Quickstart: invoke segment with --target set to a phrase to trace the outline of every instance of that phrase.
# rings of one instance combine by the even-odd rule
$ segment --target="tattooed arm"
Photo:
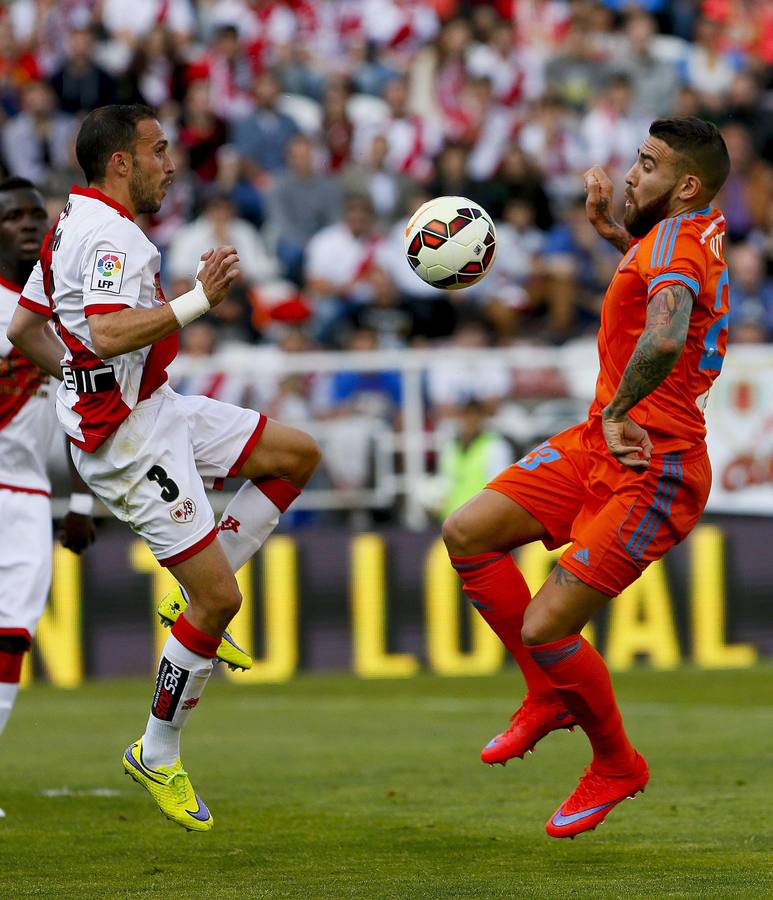
[[[584,178],[586,197],[586,214],[589,221],[600,235],[622,253],[626,252],[630,245],[632,237],[626,229],[612,217],[611,208],[614,189],[610,179],[601,167],[594,166],[585,173]]]
[[[652,451],[652,444],[646,432],[628,417],[628,412],[662,383],[671,371],[681,355],[686,340],[693,303],[692,293],[685,287],[677,284],[667,286],[655,294],[648,305],[645,327],[629,360],[615,395],[602,413],[602,426],[609,451],[623,464],[634,469],[647,469]]]

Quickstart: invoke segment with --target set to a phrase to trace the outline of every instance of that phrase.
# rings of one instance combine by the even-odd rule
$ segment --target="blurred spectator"
[[[179,229],[169,246],[167,260],[169,279],[180,284],[172,293],[189,289],[197,270],[201,254],[208,249],[224,245],[234,245],[240,258],[239,266],[242,280],[248,285],[255,285],[274,277],[277,273],[277,263],[268,253],[258,231],[250,224],[236,217],[233,204],[228,197],[216,194],[208,200],[201,215],[191,223]]]
[[[237,405],[245,405],[249,391],[249,380],[242,376],[235,375],[225,371],[189,376],[172,379],[172,388],[180,394],[204,396]],[[196,358],[211,357],[216,355],[218,335],[215,326],[208,320],[200,319],[191,323],[181,331],[180,355],[184,358]]]
[[[437,41],[423,48],[416,56],[410,70],[410,108],[430,127],[439,133],[452,130],[460,115],[459,105],[462,87],[466,76],[467,53],[471,42],[471,30],[468,22],[459,18],[444,23]]]
[[[478,202],[481,191],[480,185],[475,183],[469,175],[468,165],[469,161],[469,153],[466,147],[459,143],[447,142],[438,155],[435,168],[435,174],[427,189],[429,194],[434,197],[445,196],[453,196],[466,197]]]
[[[707,17],[703,17],[698,20],[693,43],[687,46],[684,63],[684,79],[688,85],[696,89],[701,95],[704,103],[715,109],[720,107],[730,88],[734,73],[732,64],[722,51],[721,45],[722,37],[722,29],[720,23]]]
[[[613,74],[609,79],[600,97],[583,119],[580,130],[585,146],[587,165],[601,165],[613,179],[627,170],[636,158],[640,144],[647,135],[651,118],[645,118],[632,112],[633,93],[630,78],[623,74]]]
[[[508,369],[497,361],[485,362],[478,358],[467,363],[441,361],[429,368],[427,384],[428,398],[439,418],[454,417],[459,406],[472,400],[480,401],[488,413],[493,413],[502,399],[508,395],[511,384],[511,375]],[[479,349],[490,345],[490,335],[480,318],[469,318],[461,321],[448,345],[454,349]]]
[[[461,114],[456,133],[457,139],[469,146],[470,152],[468,163],[468,171],[473,179],[484,180],[492,176],[498,167],[513,131],[514,121],[512,111],[495,101],[491,80],[486,77],[467,79],[463,89],[460,108]]]
[[[287,275],[295,281],[300,282],[302,276],[303,258],[306,247],[312,236],[338,220],[340,216],[341,200],[337,186],[329,176],[320,174],[314,160],[314,145],[306,135],[296,134],[291,139],[288,145],[287,170],[279,175],[269,196],[268,221],[275,235],[277,253]]]
[[[123,0],[101,0],[99,5],[101,10],[101,24],[108,34],[127,46],[135,48],[155,32],[168,31],[177,46],[184,45],[192,36],[196,25],[196,21],[191,0],[131,0],[130,6]]]
[[[560,342],[591,326],[596,327],[604,293],[619,261],[619,253],[597,234],[585,216],[585,196],[578,196],[566,211],[564,220],[553,227],[547,236],[542,255],[542,272],[545,281],[544,294],[547,316],[545,338]]]
[[[485,485],[515,461],[514,448],[507,440],[488,425],[487,407],[478,399],[470,399],[463,403],[454,414],[455,436],[443,445],[438,466],[438,492],[436,512],[439,518],[444,519],[483,489]]]
[[[126,73],[119,79],[118,90],[121,101],[126,103],[141,102],[159,109],[165,104],[182,96],[184,80],[184,67],[181,61],[180,49],[172,34],[162,27],[151,31],[135,46]]]
[[[239,216],[257,227],[262,227],[265,218],[264,199],[261,193],[245,173],[241,158],[232,145],[226,144],[219,148],[216,155],[217,173],[216,171],[215,190],[229,197],[237,210]]]
[[[296,124],[288,115],[279,111],[277,107],[280,87],[276,77],[270,72],[265,72],[256,78],[254,86],[254,95],[255,105],[253,111],[234,125],[234,145],[241,156],[248,176],[253,179],[264,177],[266,173],[274,175],[284,168],[286,160],[286,150],[291,137],[298,131]]]
[[[68,113],[77,113],[82,110],[90,110],[116,101],[116,81],[98,66],[93,60],[95,44],[91,26],[71,30],[68,35],[66,57],[63,66],[48,80],[59,100],[59,108]]]
[[[384,97],[389,107],[388,118],[383,122],[361,123],[355,131],[354,144],[354,157],[359,160],[366,158],[372,146],[373,138],[380,134],[385,137],[388,145],[387,164],[393,171],[423,180],[430,176],[432,169],[431,159],[438,153],[442,145],[442,134],[438,129],[420,117],[409,113],[407,103],[407,83],[403,77],[397,77],[386,85]]]
[[[577,192],[579,182],[578,177],[585,166],[585,156],[575,120],[567,106],[555,96],[547,95],[537,105],[528,122],[519,133],[519,142],[531,164],[538,168],[544,177],[547,192],[551,200],[560,208]]]
[[[602,85],[607,73],[604,57],[595,42],[591,38],[587,24],[578,18],[574,19],[560,48],[547,64],[545,74],[547,92],[556,96],[569,107],[581,109],[587,105]]]
[[[382,371],[346,371],[334,373],[330,379],[329,389],[330,416],[336,417],[357,415],[379,418],[386,421],[394,421],[399,413],[402,400],[402,379],[399,371],[384,370]],[[378,337],[375,331],[366,327],[360,327],[350,333],[345,341],[345,349],[355,352],[368,353],[378,350]]]
[[[554,222],[548,197],[545,190],[543,177],[538,167],[532,163],[518,144],[513,143],[506,150],[499,171],[493,179],[480,185],[476,191],[482,204],[493,218],[498,219],[504,215],[504,207],[511,198],[521,199],[533,209],[535,225],[542,230],[548,230]]]
[[[227,121],[232,123],[248,115],[253,107],[252,90],[253,72],[241,44],[237,27],[232,24],[224,24],[217,28],[205,53],[189,66],[188,78],[207,79],[210,85],[210,96],[216,99],[218,113]]]
[[[387,167],[388,142],[383,135],[378,134],[373,137],[369,155],[363,162],[351,164],[344,169],[340,176],[340,186],[346,194],[362,194],[370,197],[379,220],[391,220],[399,210],[403,209],[410,193],[414,187],[414,180]]]
[[[736,74],[732,80],[722,116],[723,121],[745,126],[748,132],[756,154],[769,162],[773,161],[773,111],[767,105],[765,93],[762,89],[759,76],[752,71],[743,71]]]
[[[731,122],[720,128],[727,145],[731,163],[730,173],[723,187],[713,202],[722,209],[726,218],[728,238],[732,241],[743,240],[755,226],[761,226],[767,219],[768,211],[773,200],[773,171],[769,165],[755,156],[754,149],[749,131],[742,125]]]
[[[371,296],[367,304],[354,306],[348,311],[347,320],[341,324],[343,328],[349,327],[354,331],[367,331],[375,335],[379,349],[392,349],[405,347],[413,332],[413,317],[407,303],[402,300],[396,286],[389,273],[375,266],[370,273]]]
[[[486,316],[501,343],[505,343],[521,331],[524,318],[534,305],[538,287],[535,283],[537,272],[537,260],[545,242],[545,235],[536,227],[533,208],[525,199],[515,197],[506,204],[502,221],[496,222],[497,254],[493,268],[482,284]]]
[[[766,275],[764,255],[756,246],[748,242],[734,246],[730,251],[729,262],[731,275],[730,290],[731,294],[730,313],[730,336],[737,339],[734,333],[737,327],[745,323],[757,323],[762,330],[765,339],[768,334],[773,334],[773,280]]]
[[[544,59],[535,46],[517,46],[513,22],[504,20],[494,20],[489,41],[476,43],[472,46],[467,58],[467,70],[474,76],[487,78],[492,82],[494,98],[506,107],[520,111],[525,110],[527,104],[541,95],[544,90]]]
[[[211,88],[209,83],[201,78],[188,84],[184,99],[178,134],[178,142],[187,151],[190,167],[200,179],[206,182],[212,182],[218,173],[217,154],[220,147],[225,143],[227,134],[225,123],[212,112],[210,92]]]
[[[614,58],[614,68],[629,76],[634,95],[634,110],[638,114],[651,119],[672,113],[674,85],[677,79],[677,65],[665,49],[657,32],[657,23],[653,16],[641,9],[633,9],[626,15],[624,36],[617,46]]]
[[[318,338],[325,344],[337,344],[336,328],[350,304],[367,302],[371,293],[369,277],[382,238],[375,228],[375,215],[369,196],[351,195],[345,199],[342,222],[327,226],[314,235],[308,245],[305,262],[305,281],[307,290],[313,298],[315,331]]]
[[[26,178],[39,185],[43,185],[54,168],[68,168],[70,160],[70,147],[74,132],[74,124],[71,117],[56,110],[56,99],[51,87],[44,83],[35,81],[26,85],[22,92],[22,111],[5,125],[2,132],[2,145],[4,160],[10,174]]]
[[[350,161],[354,127],[348,113],[347,102],[349,98],[349,94],[345,87],[339,83],[329,84],[325,92],[323,102],[322,136],[329,155],[329,169],[334,172],[339,170]]]

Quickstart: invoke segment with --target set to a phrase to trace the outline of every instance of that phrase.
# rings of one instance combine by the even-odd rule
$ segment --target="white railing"
[[[594,341],[581,341],[558,348],[520,344],[500,349],[469,350],[449,347],[429,350],[392,350],[368,352],[322,352],[287,354],[275,348],[249,347],[241,344],[224,346],[215,356],[177,359],[169,370],[172,381],[188,376],[228,373],[258,385],[262,378],[274,382],[288,375],[395,370],[402,374],[402,428],[398,431],[382,420],[371,419],[372,483],[367,487],[306,488],[294,508],[312,510],[361,510],[390,508],[397,500],[404,500],[404,521],[409,527],[418,529],[427,525],[427,514],[422,497],[429,451],[438,451],[447,432],[425,432],[427,408],[424,378],[436,366],[455,367],[474,372],[476,367],[499,363],[513,373],[516,384],[520,376],[542,370],[561,373],[566,389],[566,399],[576,401],[570,411],[574,421],[580,421],[593,392],[598,368]],[[762,407],[757,418],[762,419],[766,404],[768,411],[773,387],[773,346],[733,347],[707,413],[711,456],[717,464],[723,456],[722,443],[728,431],[729,400],[735,380],[754,378],[759,384]],[[520,392],[516,403],[505,400],[496,424],[523,446],[534,436],[544,436],[545,420],[540,421],[540,408],[528,403],[529,398]],[[748,503],[743,497],[717,498],[719,483],[715,476],[715,494],[709,508],[773,513],[773,502],[761,502],[760,484],[750,486]],[[301,424],[325,446],[330,444],[338,422],[317,420]],[[216,512],[221,512],[230,496],[215,492],[211,498]],[[64,499],[55,501],[55,514],[62,514],[67,507]],[[756,432],[747,428],[750,445]],[[773,485],[762,486],[773,496]]]

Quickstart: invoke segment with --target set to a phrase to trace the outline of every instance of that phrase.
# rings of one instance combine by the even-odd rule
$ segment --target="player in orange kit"
[[[727,177],[730,164],[725,144],[716,126],[692,117],[655,120],[626,179],[625,228],[611,218],[612,183],[598,167],[586,173],[587,212],[596,229],[625,253],[604,297],[598,341],[600,372],[587,421],[544,442],[504,472],[444,522],[444,540],[466,594],[517,661],[526,679],[527,695],[508,728],[483,748],[482,761],[494,763],[522,755],[552,730],[580,725],[592,745],[593,757],[577,788],[547,821],[546,830],[552,837],[571,837],[596,827],[619,801],[644,789],[649,777],[647,763],[628,741],[603,659],[579,633],[594,613],[691,532],[704,510],[711,483],[703,410],[709,389],[721,368],[726,345],[729,303],[727,268],[724,259],[724,215],[710,204]],[[537,539],[551,549],[570,543],[547,580],[533,599],[509,551]]]

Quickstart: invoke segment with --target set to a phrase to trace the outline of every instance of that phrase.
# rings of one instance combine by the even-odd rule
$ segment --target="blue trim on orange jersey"
[[[650,267],[653,268],[655,267],[655,261],[659,243],[664,227],[666,224],[666,220],[664,220],[659,223],[651,254]]]
[[[689,219],[692,219],[699,215],[706,215],[710,214],[712,210],[712,206],[709,204],[708,206],[700,210],[693,211],[685,216]]]
[[[700,285],[698,281],[681,273],[672,272],[668,272],[657,276],[649,282],[648,289],[648,294],[652,292],[653,288],[665,281],[677,281],[682,283],[688,287],[697,296],[700,292]]]
[[[664,261],[663,260],[663,265],[667,265],[670,263],[675,245],[676,238],[680,228],[683,217],[682,214],[676,218],[676,223],[671,235],[670,240]]]
[[[657,256],[653,267],[659,267],[661,266],[666,247],[676,220],[672,218],[665,221],[665,227],[660,240]]]

